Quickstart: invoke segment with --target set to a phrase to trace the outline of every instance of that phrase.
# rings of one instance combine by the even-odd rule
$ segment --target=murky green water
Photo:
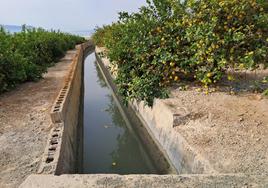
[[[84,136],[83,159],[83,173],[105,173],[128,174],[144,174],[157,173],[142,144],[132,129],[128,126],[120,112],[118,107],[112,95],[112,91],[108,88],[98,67],[95,61],[95,54],[90,54],[85,61],[84,85],[85,89],[84,98]]]

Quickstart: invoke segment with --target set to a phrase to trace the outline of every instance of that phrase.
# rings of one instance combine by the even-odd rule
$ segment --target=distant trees
[[[9,90],[13,88],[18,84],[27,81],[33,81],[41,78],[43,73],[46,72],[48,66],[53,65],[58,59],[64,55],[65,51],[74,48],[76,44],[81,43],[85,40],[80,37],[58,32],[53,31],[49,32],[44,30],[40,28],[36,29],[35,28],[27,29],[24,25],[22,28],[22,32],[13,34],[11,34],[5,31],[4,28],[0,28],[0,93]]]

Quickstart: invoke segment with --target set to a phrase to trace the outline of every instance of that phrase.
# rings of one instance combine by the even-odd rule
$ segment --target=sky
[[[97,26],[101,26],[112,22],[117,20],[118,16],[118,12],[123,11],[134,12],[138,11],[138,8],[145,4],[146,0],[0,0],[0,24],[7,25],[20,25],[25,24],[30,25],[36,27],[42,27],[46,29],[59,29],[63,31],[80,31],[93,29]]]

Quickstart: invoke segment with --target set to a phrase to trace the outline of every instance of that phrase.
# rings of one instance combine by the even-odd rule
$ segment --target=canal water
[[[135,133],[125,120],[119,109],[120,107],[114,98],[111,90],[106,83],[101,72],[96,63],[95,54],[91,54],[85,59],[84,80],[84,112],[83,149],[83,164],[82,173],[89,174],[104,173],[127,174],[155,174],[157,171],[150,159],[150,158],[143,145]]]

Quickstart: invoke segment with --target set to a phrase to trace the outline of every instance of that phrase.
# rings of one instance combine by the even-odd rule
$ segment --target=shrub
[[[204,0],[200,1],[192,0],[185,1],[181,3],[177,0],[147,0],[148,5],[140,9],[140,12],[131,14],[121,12],[117,23],[97,29],[94,38],[97,45],[101,45],[107,47],[107,55],[111,61],[118,69],[116,81],[118,85],[120,93],[128,100],[134,98],[140,100],[144,100],[151,106],[155,97],[162,98],[167,96],[165,89],[173,83],[183,80],[195,80],[201,83],[206,87],[219,81],[226,73],[229,68],[244,69],[256,69],[261,63],[267,66],[268,50],[268,2],[264,0]]]
[[[48,66],[50,66],[60,58],[64,55],[65,51],[74,48],[76,44],[81,43],[85,40],[80,37],[58,32],[53,31],[49,32],[42,29],[26,29],[24,28],[22,32],[14,34],[7,33],[2,27],[0,30],[0,93],[9,90],[14,87],[18,84],[27,81],[34,81],[42,77],[42,73],[46,72]]]

